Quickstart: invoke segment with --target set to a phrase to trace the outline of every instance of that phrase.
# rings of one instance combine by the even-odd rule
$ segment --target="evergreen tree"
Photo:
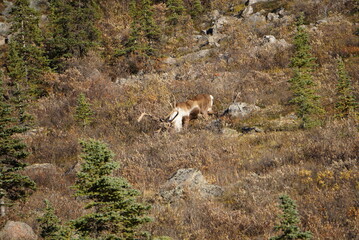
[[[159,28],[155,21],[154,21],[152,8],[151,4],[151,0],[141,0],[139,5],[136,0],[132,0],[130,3],[130,15],[132,20],[131,25],[131,31],[129,39],[125,45],[125,48],[118,51],[117,55],[123,55],[131,53],[135,53],[149,55],[153,55],[156,49],[154,48],[160,37],[160,33]]]
[[[48,240],[63,240],[70,239],[70,231],[62,225],[60,220],[55,214],[54,208],[52,206],[48,200],[45,200],[45,207],[43,216],[39,217],[37,220],[39,224],[40,230],[40,235],[43,239]]]
[[[193,19],[197,19],[203,12],[204,10],[202,5],[201,0],[194,0],[193,4],[190,11],[190,14]]]
[[[92,212],[73,221],[73,225],[82,239],[108,239],[115,240],[136,239],[141,233],[137,232],[137,228],[142,224],[150,220],[143,215],[148,211],[149,207],[136,202],[135,198],[139,195],[139,192],[133,189],[125,179],[112,176],[114,170],[118,167],[117,163],[113,161],[113,154],[104,143],[94,140],[80,142],[83,152],[81,157],[83,161],[82,169],[78,174],[78,179],[75,186],[77,196],[84,197],[90,201],[85,208],[94,210]]]
[[[36,187],[34,182],[30,178],[19,173],[26,165],[23,161],[28,155],[25,144],[21,140],[14,136],[16,134],[25,132],[27,128],[17,124],[17,121],[13,117],[11,105],[7,103],[4,96],[2,76],[0,78],[0,195],[1,215],[5,215],[5,206],[10,205],[12,201],[26,198]]]
[[[150,0],[143,0],[141,1],[140,22],[141,28],[143,32],[144,36],[149,42],[150,46],[153,41],[154,41],[158,40],[160,36],[159,29],[157,25],[154,20],[153,15],[154,14],[152,10],[152,1]]]
[[[47,43],[48,54],[51,61],[51,67],[58,70],[64,70],[64,62],[71,57],[82,57],[86,55],[90,49],[97,45],[99,40],[99,31],[96,27],[96,21],[99,19],[100,13],[99,7],[94,0],[79,0],[75,1],[69,0],[49,0],[51,12],[49,16],[50,22],[50,39]]]
[[[93,112],[91,109],[91,105],[88,101],[88,100],[82,92],[78,97],[77,102],[77,104],[75,116],[75,120],[83,127],[84,127],[92,123],[93,117]]]
[[[30,8],[28,0],[16,0],[10,14],[11,28],[10,33],[12,35],[8,59],[9,71],[9,75],[14,83],[23,87],[22,91],[27,95],[29,94],[35,97],[40,97],[46,94],[46,87],[43,78],[43,73],[48,70],[48,62],[43,49],[43,43],[44,39],[41,31],[39,27],[39,14],[35,9]]]
[[[179,18],[184,14],[186,9],[185,8],[182,0],[168,0],[167,2],[167,6],[169,10],[168,23],[172,25],[174,25],[178,24]]]
[[[26,83],[27,83],[26,68],[27,70],[26,64],[22,58],[20,57],[16,46],[18,43],[14,41],[10,43],[8,55],[8,73],[11,80],[9,84],[11,88],[11,94],[12,100],[14,104],[14,110],[18,116],[17,118],[20,125],[28,126],[32,119],[30,115],[26,113],[25,109],[27,105],[26,103],[30,97],[28,94],[30,91]]]
[[[283,214],[280,216],[281,220],[279,225],[275,226],[275,231],[281,231],[282,233],[281,235],[274,237],[270,238],[270,240],[286,240],[307,239],[311,239],[312,235],[310,232],[302,232],[296,224],[300,224],[300,220],[296,209],[296,205],[294,201],[288,196],[287,195],[283,195],[279,197],[281,202],[280,208],[282,209]]]
[[[319,104],[319,96],[315,92],[312,72],[314,71],[315,63],[314,64],[315,58],[311,54],[311,52],[308,35],[303,26],[304,18],[302,14],[296,23],[297,27],[297,32],[294,39],[295,53],[291,60],[291,64],[294,74],[293,78],[289,80],[293,94],[294,95],[291,101],[293,103],[297,106],[297,115],[302,121],[302,127],[307,128],[316,126],[320,124],[319,117],[323,110]]]
[[[335,107],[337,112],[337,116],[341,118],[344,118],[355,114],[358,104],[355,99],[355,97],[353,94],[351,79],[346,70],[345,71],[345,66],[343,60],[340,58],[338,58],[338,82],[336,90],[337,92],[338,99]]]

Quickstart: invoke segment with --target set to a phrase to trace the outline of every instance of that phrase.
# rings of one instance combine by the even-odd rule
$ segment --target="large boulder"
[[[56,166],[50,163],[41,163],[39,164],[33,164],[26,167],[25,168],[24,170],[28,172],[37,172],[41,171],[50,172],[56,172],[57,170]]]
[[[285,41],[287,40],[283,39],[277,39],[272,35],[265,35],[263,38],[263,45],[261,46],[270,47],[275,47],[282,50],[291,47],[292,45]]]
[[[164,185],[160,190],[160,194],[164,200],[169,202],[173,202],[180,199],[187,193],[199,193],[198,197],[199,196],[205,198],[211,198],[220,196],[223,194],[223,190],[220,186],[209,184],[204,177],[200,171],[192,168],[186,169],[179,169]]]
[[[0,240],[34,240],[38,239],[33,230],[30,226],[25,223],[22,222],[8,221],[3,229],[1,230],[0,235]]]
[[[228,116],[234,118],[244,118],[248,116],[252,113],[259,110],[260,108],[257,106],[253,104],[249,104],[244,102],[236,102],[232,104],[224,111],[223,116]]]

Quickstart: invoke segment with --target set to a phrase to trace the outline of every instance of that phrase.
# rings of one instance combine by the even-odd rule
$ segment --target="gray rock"
[[[242,135],[244,134],[240,133],[234,129],[226,127],[222,129],[222,132],[224,136],[231,137],[237,137]]]
[[[323,19],[316,21],[316,25],[325,24],[329,23],[328,22],[328,20],[326,19]]]
[[[30,226],[25,223],[21,222],[8,221],[0,233],[0,239],[3,240],[34,240],[38,239],[33,230]]]
[[[41,164],[33,164],[26,167],[25,168],[26,171],[56,171],[57,169],[55,165],[48,163],[43,163]]]
[[[176,59],[171,57],[168,57],[164,59],[163,62],[163,63],[171,65],[173,65],[177,63]]]
[[[268,13],[267,16],[267,20],[270,21],[275,21],[279,19],[279,15],[278,15],[274,13]]]
[[[203,38],[203,36],[198,34],[192,36],[193,38],[193,40],[198,41],[202,38]],[[204,34],[207,34],[205,32],[204,30]]]
[[[94,80],[98,79],[102,76],[101,72],[97,69],[95,69],[97,68],[93,69],[93,71],[89,71],[88,76],[85,76],[88,78],[92,80]]]
[[[206,50],[202,50],[192,53],[186,55],[181,57],[179,60],[184,61],[195,61],[200,59],[203,58],[208,57],[211,52],[211,50],[209,49],[204,49]]]
[[[281,8],[277,13],[279,17],[279,18],[283,18],[286,14],[286,12],[284,8]]]
[[[247,18],[252,15],[254,11],[252,6],[250,6],[246,7],[240,14],[240,17]]]
[[[217,197],[223,195],[223,190],[220,186],[209,184],[208,183],[200,171],[192,168],[186,169],[179,169],[164,185],[160,190],[160,194],[165,201],[173,202],[182,198],[185,192],[198,192],[200,197],[207,198]]]
[[[276,38],[272,35],[266,35],[263,37],[266,42],[271,43],[276,43],[277,42]]]
[[[210,18],[213,20],[217,20],[220,16],[220,14],[218,10],[213,10],[210,15]]]
[[[242,102],[236,102],[232,104],[224,111],[225,112],[221,115],[225,116],[226,115],[235,118],[242,118],[246,117],[250,114],[260,109],[259,107],[252,104],[250,104]]]
[[[197,44],[199,47],[200,48],[201,48],[209,44],[209,36],[203,35],[202,37],[197,40]]]
[[[285,39],[281,39],[277,40],[273,35],[265,35],[263,38],[263,47],[265,47],[269,48],[269,50],[273,51],[273,55],[274,55],[276,51],[274,50],[277,50],[272,48],[276,48],[280,50],[283,50],[292,46],[291,44],[287,43]]]
[[[220,46],[219,42],[227,37],[227,35],[223,34],[217,34],[219,33],[215,34],[211,36],[208,37],[208,42],[210,46],[214,46],[218,47]]]
[[[265,22],[266,20],[265,16],[262,15],[261,12],[257,12],[257,13],[251,15],[246,18],[247,21],[252,23]]]
[[[255,127],[251,127],[245,126],[247,127],[242,127],[241,130],[242,133],[257,133],[264,132],[261,128]]]
[[[4,45],[5,43],[6,45],[6,37],[4,37],[0,35],[0,46]]]
[[[221,120],[220,119],[216,119],[216,120],[211,121],[207,126],[206,128],[211,131],[215,133],[223,133],[223,124]]]
[[[2,13],[3,16],[7,17],[9,14],[13,6],[13,2],[7,1],[5,0],[4,3],[6,6]]]
[[[49,7],[49,2],[46,0],[30,0],[30,7],[38,11],[39,11],[43,9],[45,9]]]
[[[0,35],[5,36],[7,36],[9,32],[10,28],[10,24],[9,23],[1,22],[0,23]]]
[[[269,2],[274,0],[248,0],[246,3],[246,5],[251,5],[261,2]]]
[[[215,32],[219,31],[221,29],[227,24],[228,24],[229,20],[227,19],[228,18],[223,16],[221,17],[215,22],[214,27]]]

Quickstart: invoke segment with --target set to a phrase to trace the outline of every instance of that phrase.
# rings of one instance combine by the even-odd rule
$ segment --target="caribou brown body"
[[[208,94],[200,94],[184,102],[177,103],[175,107],[168,116],[165,120],[173,124],[176,132],[180,132],[183,126],[187,127],[190,119],[198,118],[199,113],[203,115],[206,120],[209,115],[214,113],[212,109],[213,105],[213,96]]]

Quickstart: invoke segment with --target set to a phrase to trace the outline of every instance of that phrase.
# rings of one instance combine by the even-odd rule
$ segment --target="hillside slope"
[[[117,53],[130,37],[131,23],[128,1],[98,1],[102,13],[97,23],[101,36],[100,44],[89,51],[86,56],[67,59],[65,71],[45,73],[48,94],[30,103],[28,111],[34,118],[34,128],[23,137],[31,154],[27,160],[30,165],[49,163],[54,167],[24,171],[39,185],[37,191],[25,201],[14,205],[2,223],[9,219],[27,222],[38,234],[39,228],[36,218],[40,215],[44,199],[50,200],[63,222],[83,215],[83,202],[73,196],[73,186],[80,152],[79,139],[95,138],[106,142],[115,154],[115,160],[121,163],[116,175],[124,177],[143,194],[140,200],[153,205],[150,214],[154,221],[142,227],[154,236],[168,236],[174,239],[266,239],[277,234],[272,230],[279,220],[278,196],[287,194],[296,201],[301,219],[301,228],[312,232],[314,239],[357,239],[359,235],[359,164],[359,133],[358,116],[341,119],[335,118],[336,88],[338,81],[337,57],[340,56],[351,79],[354,96],[359,99],[359,67],[358,1],[303,1],[296,0],[252,1],[230,0],[202,1],[204,11],[198,18],[185,14],[178,25],[170,26],[166,23],[168,9],[164,1],[154,1],[153,6],[155,20],[161,32],[160,39],[155,45],[156,53],[151,56],[132,54],[121,56]],[[321,104],[325,110],[322,125],[311,129],[301,129],[295,105],[289,103],[292,95],[288,81],[294,74],[289,65],[294,52],[293,41],[296,31],[295,22],[301,11],[305,16],[305,28],[309,35],[313,55],[317,65],[312,73]],[[214,109],[221,115],[233,102],[242,102],[258,106],[258,110],[243,118],[213,116],[209,119],[201,118],[191,121],[188,129],[178,133],[163,128],[163,124],[155,119],[167,116],[175,102],[181,102],[202,92],[214,95]],[[160,194],[167,180],[180,169],[199,169],[207,182],[223,189],[221,196],[203,198],[196,189],[184,188],[182,195],[172,201],[167,201]],[[78,97],[82,92],[88,100],[94,114],[91,124],[82,127],[75,118]],[[140,122],[136,119],[145,112],[156,118],[146,117]],[[184,1],[188,7],[192,1]]]

